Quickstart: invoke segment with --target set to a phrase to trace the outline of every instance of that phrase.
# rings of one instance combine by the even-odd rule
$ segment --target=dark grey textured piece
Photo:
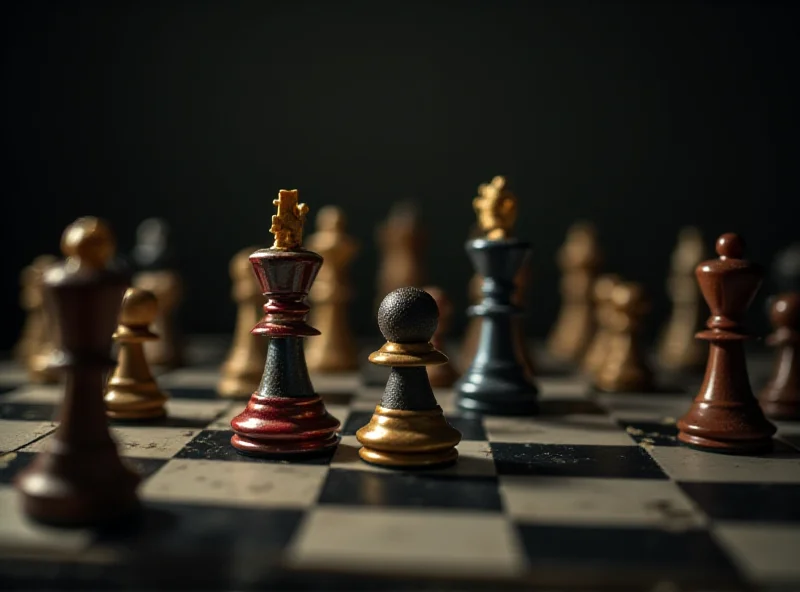
[[[264,371],[258,392],[261,396],[272,397],[314,397],[315,393],[308,374],[301,338],[291,336],[283,338],[272,338],[269,343]]]
[[[435,332],[438,325],[438,308],[434,299],[426,292],[420,289],[412,287],[405,287],[393,291],[384,298],[379,308],[378,315],[378,324],[381,332],[386,340],[395,343],[428,343]]]
[[[480,413],[503,415],[528,415],[538,413],[538,390],[532,379],[527,375],[515,351],[511,325],[522,311],[511,303],[514,286],[514,278],[529,252],[529,244],[516,239],[492,241],[483,239],[467,241],[466,248],[476,272],[484,277],[482,288],[482,301],[468,310],[470,315],[483,317],[480,339],[472,364],[455,386],[458,406],[463,410]]]
[[[390,409],[419,411],[435,409],[438,405],[431,387],[425,367],[393,367],[391,371],[381,402],[382,407]]]

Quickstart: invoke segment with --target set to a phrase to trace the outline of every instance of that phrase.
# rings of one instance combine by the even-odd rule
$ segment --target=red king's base
[[[230,422],[235,434],[231,439],[231,444],[241,453],[253,456],[280,456],[315,453],[336,446],[340,440],[336,432],[340,425],[339,421],[327,412],[320,396],[297,398],[259,396],[257,392],[251,398],[245,410]]]

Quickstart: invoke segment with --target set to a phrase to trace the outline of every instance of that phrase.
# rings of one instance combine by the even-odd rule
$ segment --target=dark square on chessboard
[[[159,382],[171,395],[166,419],[146,423],[110,422],[123,460],[143,477],[140,492],[145,511],[137,524],[103,531],[64,531],[31,524],[22,514],[12,479],[46,448],[56,426],[61,387],[28,385],[20,369],[8,362],[0,370],[0,576],[15,588],[136,589],[146,588],[235,589],[452,590],[650,588],[672,584],[678,589],[799,589],[800,508],[800,426],[780,423],[775,452],[758,457],[713,455],[678,445],[674,423],[691,400],[690,392],[623,395],[593,393],[580,375],[541,376],[541,413],[538,417],[474,417],[457,411],[451,389],[436,389],[437,398],[451,424],[463,433],[456,465],[432,470],[396,471],[361,462],[355,432],[368,421],[383,391],[359,375],[312,376],[313,385],[342,424],[340,445],[326,454],[294,462],[241,456],[230,445],[230,421],[247,403],[217,398],[218,367],[205,354],[202,364],[159,373]]]

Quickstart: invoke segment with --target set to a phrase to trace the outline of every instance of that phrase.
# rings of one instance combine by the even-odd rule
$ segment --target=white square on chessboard
[[[23,447],[34,440],[54,430],[57,426],[52,422],[40,422],[9,420],[0,420],[0,454],[10,451],[13,451]]]
[[[0,385],[13,385],[27,383],[29,379],[27,372],[24,367],[14,361],[9,361],[8,360],[0,362]]]
[[[117,444],[119,455],[141,458],[169,459],[179,452],[182,448],[198,434],[201,430],[194,429],[167,427],[134,426],[112,427],[111,434]],[[22,449],[26,452],[43,452],[49,445],[50,435]]]
[[[310,372],[309,375],[311,382],[317,392],[324,393],[341,393],[346,394],[356,392],[361,386],[361,378],[359,374],[351,372],[338,374],[335,373],[329,374]]]
[[[665,422],[672,423],[686,413],[691,405],[692,397],[688,394],[665,395],[648,393],[634,394],[636,393],[624,394],[601,393],[596,396],[599,403],[610,410],[611,415],[616,419],[631,421]]]
[[[766,455],[754,457],[718,454],[693,449],[683,446],[672,447],[668,446],[655,446],[648,449],[649,453],[669,476],[677,481],[718,482],[755,482],[800,483],[800,451],[789,452],[780,451]]]
[[[612,526],[654,526],[669,530],[681,530],[704,525],[705,517],[675,483],[648,479],[615,479],[559,477],[500,476],[500,491],[507,512],[518,521],[539,524],[550,524]]]
[[[404,574],[451,574],[455,571],[463,575],[518,575],[524,571],[525,561],[512,525],[500,514],[446,510],[413,510],[389,508],[318,507],[307,515],[287,554],[287,563],[296,568],[344,568],[366,572],[394,572]]]
[[[549,377],[542,377],[536,379],[539,389],[541,398],[556,400],[560,399],[569,398],[583,397],[589,394],[589,385],[585,380],[579,377],[561,377],[557,378]]]
[[[64,393],[63,387],[56,385],[26,385],[5,394],[2,398],[2,402],[7,402],[33,404],[53,404],[57,405],[61,403],[63,399]]]
[[[417,472],[424,474],[432,474],[470,476],[492,476],[496,474],[496,469],[488,442],[477,441],[462,441],[457,447],[459,457],[456,463],[448,467],[437,469],[422,469]],[[381,467],[364,462],[357,453],[361,446],[355,436],[343,436],[341,441],[331,461],[331,468],[354,470],[392,474],[396,474],[395,470]],[[403,470],[405,474],[414,470]]]
[[[483,421],[489,442],[497,442],[551,444],[570,444],[635,446],[634,442],[623,429],[606,415],[575,414],[556,417],[541,416],[528,418],[508,417],[485,417]]]
[[[745,573],[754,584],[765,585],[796,584],[800,577],[800,525],[781,525],[750,523],[719,523],[713,529],[717,539],[726,550],[738,560],[739,565],[743,566]]]
[[[199,368],[183,368],[166,373],[158,378],[159,385],[166,390],[173,387],[202,388],[216,389],[220,376],[219,369]]]
[[[173,459],[146,481],[140,491],[142,498],[146,500],[221,505],[226,506],[304,508],[313,505],[318,497],[328,471],[328,466],[276,464],[184,459]]]
[[[210,422],[224,411],[231,405],[230,401],[224,400],[211,400],[169,399],[166,404],[167,413],[169,417],[176,419],[186,419],[190,420]]]

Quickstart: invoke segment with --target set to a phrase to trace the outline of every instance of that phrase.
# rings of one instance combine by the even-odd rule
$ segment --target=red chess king
[[[762,281],[762,272],[759,266],[743,259],[744,243],[737,234],[727,233],[718,238],[716,249],[719,258],[703,262],[695,269],[698,283],[711,312],[706,329],[695,336],[709,342],[709,356],[704,381],[689,411],[676,423],[679,430],[678,438],[683,444],[713,452],[752,454],[767,452],[772,448],[772,437],[777,429],[765,417],[751,389],[743,344],[748,336],[741,324],[741,320],[752,301]]]
[[[254,456],[281,457],[319,452],[337,445],[339,440],[336,432],[341,423],[328,413],[320,397],[315,393],[309,377],[301,339],[321,334],[306,322],[309,310],[307,295],[323,262],[321,255],[302,248],[302,230],[309,207],[298,203],[298,191],[281,190],[273,204],[277,206],[277,214],[273,216],[270,231],[276,238],[272,247],[256,251],[249,257],[266,300],[263,319],[251,330],[252,334],[270,337],[264,371],[259,388],[252,396],[245,410],[230,422],[234,433],[230,443],[241,453]]]

